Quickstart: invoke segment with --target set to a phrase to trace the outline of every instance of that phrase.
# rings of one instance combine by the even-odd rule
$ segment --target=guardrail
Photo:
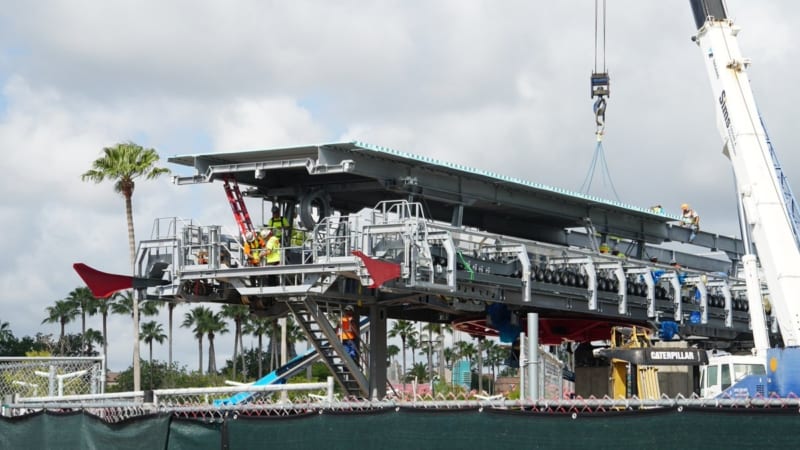
[[[3,416],[16,415],[13,410],[22,410],[26,413],[38,409],[88,409],[134,407],[149,410],[176,408],[202,408],[211,407],[229,410],[229,405],[215,406],[214,400],[223,399],[239,393],[253,394],[248,404],[271,403],[264,399],[266,394],[308,391],[307,395],[315,401],[330,404],[334,402],[334,380],[329,376],[326,382],[316,383],[300,383],[257,386],[251,385],[174,389],[164,389],[149,391],[135,391],[119,393],[80,395],[25,397],[14,395],[3,404]],[[315,391],[325,391],[324,395],[314,394]]]

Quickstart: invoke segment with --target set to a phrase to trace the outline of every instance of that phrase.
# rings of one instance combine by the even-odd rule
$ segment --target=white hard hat
[[[255,236],[253,232],[251,231],[247,231],[245,234],[245,240],[248,242],[250,242],[254,240],[255,238]]]
[[[260,236],[263,238],[267,238],[272,231],[268,229],[262,229],[260,232]]]

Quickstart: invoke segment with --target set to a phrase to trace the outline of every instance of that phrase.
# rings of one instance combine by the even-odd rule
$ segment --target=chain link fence
[[[439,411],[454,410],[498,410],[559,415],[583,416],[599,413],[667,409],[697,408],[710,410],[731,409],[749,409],[800,410],[800,398],[739,398],[705,399],[695,396],[670,398],[666,396],[656,399],[639,399],[635,397],[626,399],[596,398],[521,400],[509,400],[502,396],[481,396],[468,393],[421,395],[408,399],[388,398],[380,400],[352,400],[338,397],[334,392],[333,378],[324,383],[305,383],[259,386],[247,385],[226,387],[173,389],[104,394],[66,395],[59,397],[27,397],[18,395],[11,399],[7,397],[2,406],[2,415],[6,417],[21,416],[42,411],[84,411],[108,423],[115,423],[152,414],[168,414],[174,418],[198,420],[205,422],[220,422],[228,419],[279,416],[295,416],[313,414],[366,413],[405,409]]]
[[[103,357],[0,357],[0,398],[4,399],[11,396],[28,397],[59,397],[67,395],[80,395],[103,394],[105,385],[104,364]]]

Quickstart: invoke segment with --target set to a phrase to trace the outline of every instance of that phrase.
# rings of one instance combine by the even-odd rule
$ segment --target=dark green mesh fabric
[[[367,413],[312,413],[289,416],[248,417],[238,416],[215,422],[170,419],[168,415],[147,416],[110,425],[90,415],[81,413],[40,413],[22,417],[0,420],[0,449],[215,449],[220,448],[241,449],[267,448],[320,450],[374,448],[408,449],[535,448],[649,449],[718,448],[795,448],[797,444],[796,430],[800,428],[800,413],[794,408],[755,409],[675,408],[617,412],[538,413],[519,411],[391,408]]]

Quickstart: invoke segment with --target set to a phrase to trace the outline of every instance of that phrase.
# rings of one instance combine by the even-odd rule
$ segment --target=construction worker
[[[603,254],[605,254],[609,253],[610,249],[609,245],[606,243],[604,242],[600,244],[599,248],[599,252]]]
[[[281,260],[280,250],[281,246],[278,238],[272,230],[265,229],[261,231],[260,235],[262,240],[265,241],[265,257],[267,265],[279,265]]]
[[[300,247],[304,244],[306,236],[306,232],[299,219],[299,214],[296,214],[293,224],[291,235],[291,247]]]
[[[357,361],[357,343],[356,338],[357,338],[355,326],[353,322],[353,308],[350,304],[345,307],[341,322],[339,332],[343,345],[349,356],[355,361]]]
[[[700,219],[698,214],[685,203],[681,205],[682,215],[682,226],[691,228],[691,232],[689,242],[691,242],[695,239],[696,235],[699,230],[699,223]]]
[[[264,254],[264,250],[266,246],[266,241],[258,234],[252,231],[247,231],[245,234],[245,240],[243,248],[244,253],[246,256],[249,263],[254,266],[258,266],[261,265],[261,260]]]
[[[284,229],[287,230],[290,228],[290,224],[288,220],[280,214],[280,209],[277,205],[273,205],[272,210],[271,208],[272,216],[265,226],[267,229],[272,230],[273,233],[282,244],[283,242],[283,233]]]
[[[280,247],[280,242],[271,229],[265,229],[260,232],[262,239],[266,242],[264,251],[265,255],[264,258],[268,266],[279,265],[281,261]],[[269,275],[267,279],[267,286],[276,286],[280,284],[278,275]]]
[[[663,214],[663,208],[661,204],[657,204],[653,206],[650,208],[654,214]]]

